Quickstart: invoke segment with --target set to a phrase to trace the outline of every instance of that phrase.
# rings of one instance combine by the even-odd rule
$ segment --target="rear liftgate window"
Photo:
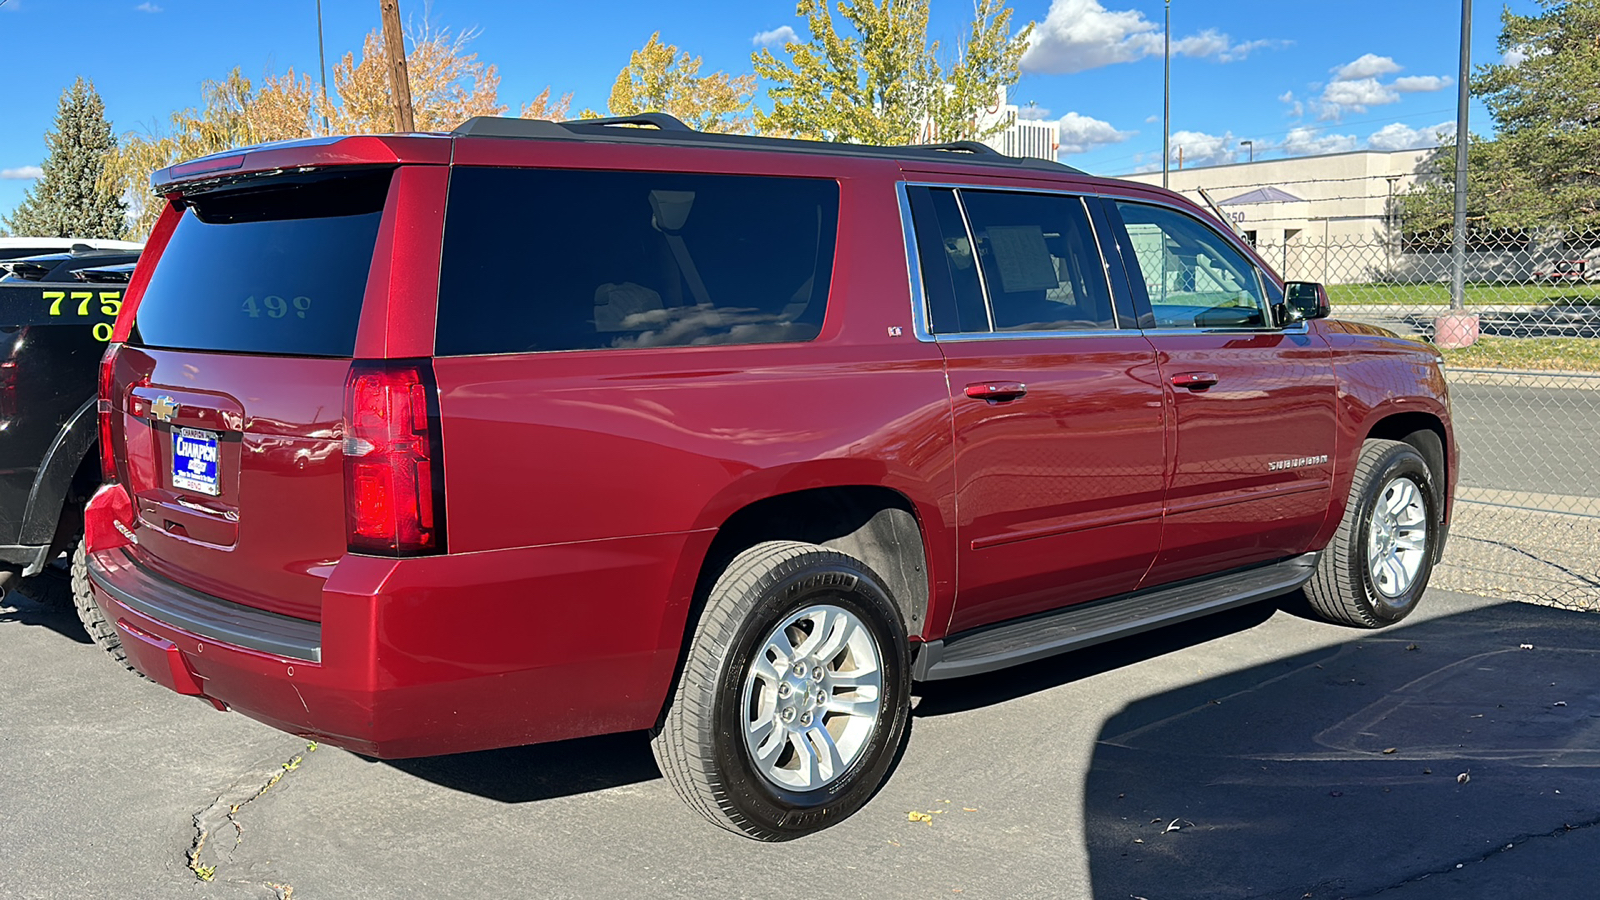
[[[348,357],[353,354],[356,332],[391,170],[272,180],[184,197],[184,214],[159,260],[138,310],[129,342],[150,347],[276,355]]]
[[[800,342],[814,339],[821,330],[832,269],[839,198],[838,183],[826,180],[691,174],[461,168],[452,173],[443,249],[436,354],[459,355],[591,349]]]

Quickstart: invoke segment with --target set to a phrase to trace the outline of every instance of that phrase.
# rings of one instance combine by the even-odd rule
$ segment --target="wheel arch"
[[[1435,560],[1442,554],[1453,512],[1453,466],[1457,463],[1451,454],[1455,450],[1443,420],[1432,412],[1406,411],[1389,414],[1375,420],[1368,430],[1363,440],[1379,439],[1400,441],[1411,446],[1419,452],[1434,475],[1433,488],[1442,531],[1441,538],[1436,544]]]
[[[928,542],[914,503],[904,493],[879,485],[842,485],[798,490],[753,501],[731,513],[719,526],[702,560],[696,583],[697,599],[709,588],[729,559],[754,544],[771,540],[794,540],[828,547],[860,559],[882,578],[903,618],[909,634],[919,635],[927,619],[931,590]],[[699,609],[691,610],[691,621]]]
[[[75,411],[58,433],[43,457],[31,488],[19,535],[19,544],[44,546],[48,557],[64,530],[71,530],[65,516],[79,497],[86,500],[100,482],[99,461],[97,452],[98,428],[95,398],[91,398]]]
[[[903,492],[878,484],[840,484],[806,488],[754,499],[726,514],[697,560],[684,560],[693,569],[693,592],[677,637],[676,660],[657,720],[658,725],[672,700],[711,586],[730,560],[747,548],[766,541],[793,540],[833,548],[859,559],[881,577],[914,642],[926,629],[933,600],[933,564],[927,524],[914,501]]]

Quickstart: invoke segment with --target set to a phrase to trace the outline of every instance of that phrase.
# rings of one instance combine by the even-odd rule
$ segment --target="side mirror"
[[[1305,321],[1305,316],[1301,310],[1285,301],[1272,305],[1273,324],[1280,328],[1286,328]]]
[[[1289,309],[1299,312],[1301,319],[1311,319],[1326,318],[1330,313],[1330,305],[1325,287],[1319,283],[1292,281],[1285,284],[1286,305]]]

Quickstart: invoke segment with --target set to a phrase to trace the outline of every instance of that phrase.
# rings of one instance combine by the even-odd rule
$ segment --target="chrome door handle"
[[[1191,391],[1202,391],[1216,385],[1219,380],[1217,374],[1206,372],[1189,372],[1173,375],[1170,380],[1171,384],[1176,387],[1186,388]]]
[[[965,385],[965,395],[970,398],[980,399],[993,403],[1006,402],[1022,398],[1027,392],[1026,384],[1018,382],[984,382]]]

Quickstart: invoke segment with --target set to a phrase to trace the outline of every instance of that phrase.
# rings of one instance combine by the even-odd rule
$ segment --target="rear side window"
[[[1011,193],[962,190],[962,196],[976,240],[996,331],[1069,331],[1116,328],[1104,268],[1082,199],[1074,196],[1036,193]]]
[[[934,334],[991,331],[991,324],[962,212],[952,189],[911,186],[906,190],[913,218],[923,289],[926,296],[929,332]]]
[[[368,171],[276,181],[184,198],[183,215],[156,266],[137,312],[129,343],[153,347],[262,354],[334,357],[351,357],[378,229],[392,170]]]
[[[567,350],[796,342],[814,339],[822,327],[832,270],[839,199],[838,184],[828,180],[673,173],[578,171],[460,167],[452,172],[442,256],[436,355],[458,355]]]

